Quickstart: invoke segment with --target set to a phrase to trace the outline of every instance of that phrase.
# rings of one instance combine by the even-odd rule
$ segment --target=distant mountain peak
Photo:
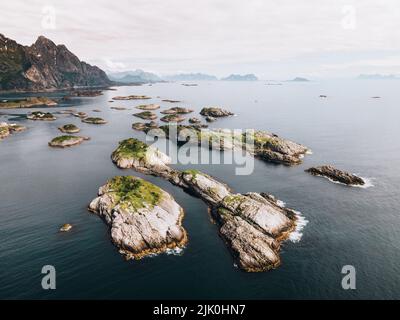
[[[243,75],[237,74],[232,74],[227,77],[221,79],[221,80],[226,81],[256,81],[259,79],[253,74],[247,74]]]
[[[52,41],[44,36],[39,36],[32,46],[25,46],[21,45],[1,34],[0,39],[0,90],[21,91],[38,91],[43,90],[66,89],[78,86],[109,86],[111,82],[103,71],[96,66],[92,66],[82,61],[65,47],[65,45],[57,45]]]

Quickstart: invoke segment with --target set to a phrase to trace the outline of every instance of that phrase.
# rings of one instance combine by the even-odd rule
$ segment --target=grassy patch
[[[108,182],[109,191],[113,193],[122,208],[126,209],[131,208],[138,209],[150,206],[153,207],[158,204],[162,196],[162,192],[160,188],[142,179],[136,177],[130,176],[116,176]]]
[[[113,152],[113,156],[118,156],[122,158],[134,158],[140,160],[144,158],[148,149],[148,145],[134,138],[130,138],[122,141],[119,143],[119,147]]]

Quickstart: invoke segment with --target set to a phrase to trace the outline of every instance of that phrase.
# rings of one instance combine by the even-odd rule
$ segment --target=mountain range
[[[142,71],[144,70],[136,69],[138,70],[113,73],[108,74],[109,78],[115,81],[125,83],[146,83],[150,82],[173,81],[217,81],[219,80],[216,76],[202,73],[183,73],[175,74],[171,75],[159,76],[153,73]],[[226,81],[256,81],[259,79],[253,74],[240,75],[238,74],[231,74],[230,76],[219,79]]]
[[[80,61],[78,57],[71,52],[63,45],[56,45],[55,43],[43,36],[38,37],[35,43],[30,46],[26,46],[19,44],[15,41],[0,34],[0,91],[35,91],[48,90],[67,89],[78,87],[108,86],[112,83],[104,71],[99,68]]]

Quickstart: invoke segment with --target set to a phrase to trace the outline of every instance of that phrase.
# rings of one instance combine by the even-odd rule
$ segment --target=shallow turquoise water
[[[14,115],[0,115],[0,121],[10,120],[27,126],[28,130],[0,141],[0,298],[103,298],[132,298],[136,299],[155,298],[231,298],[235,299],[296,298],[348,299],[363,298],[400,298],[400,260],[399,207],[400,191],[399,94],[397,81],[348,81],[334,82],[286,83],[281,86],[267,86],[262,82],[205,82],[196,87],[187,87],[172,83],[135,87],[121,87],[94,98],[75,98],[60,109],[73,107],[110,121],[107,125],[97,126],[81,123],[78,118],[60,114],[55,122],[36,122],[22,119],[15,116],[32,110],[0,110]],[[162,255],[137,262],[125,262],[111,242],[107,227],[101,220],[86,210],[87,204],[96,196],[97,188],[113,175],[139,175],[133,171],[120,170],[113,165],[109,157],[119,140],[130,137],[144,138],[144,134],[131,130],[131,123],[139,120],[131,115],[140,101],[123,101],[108,103],[112,96],[144,93],[153,97],[149,102],[160,103],[165,109],[176,104],[161,103],[158,97],[183,100],[179,105],[199,110],[206,105],[223,105],[239,115],[214,122],[212,127],[265,129],[310,147],[313,151],[300,166],[290,167],[269,164],[256,160],[253,174],[249,176],[236,176],[232,165],[201,165],[197,167],[227,183],[238,192],[269,192],[302,213],[309,222],[299,243],[286,242],[282,251],[282,266],[274,271],[258,274],[247,274],[234,267],[232,258],[219,236],[215,225],[211,224],[206,204],[157,177],[144,177],[170,192],[186,211],[184,225],[189,234],[189,245],[180,256]],[[366,189],[346,187],[304,173],[304,168],[328,163],[371,179],[374,187]],[[93,138],[74,148],[59,150],[49,148],[46,143],[59,133],[57,126],[73,122],[82,128],[82,134]],[[46,264],[55,265],[57,272],[57,290],[47,291],[41,289],[41,267]],[[341,286],[341,268],[345,265],[355,265],[357,272],[357,290],[344,291]],[[66,222],[75,225],[70,233],[60,234],[57,229]],[[124,106],[130,109],[125,111],[110,110],[110,106]],[[320,94],[328,94],[328,99],[319,99]],[[102,109],[103,113],[92,113],[92,109]],[[370,99],[379,95],[382,99]],[[54,112],[61,108],[49,108]]]

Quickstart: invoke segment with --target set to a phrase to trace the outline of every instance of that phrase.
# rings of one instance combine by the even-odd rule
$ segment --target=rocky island
[[[0,108],[29,108],[43,106],[48,107],[52,107],[57,106],[57,102],[49,98],[45,97],[28,97],[28,98],[13,100],[6,100],[0,101]]]
[[[112,98],[112,99],[117,101],[126,100],[145,100],[150,99],[152,98],[144,95],[130,95],[128,96],[117,96]]]
[[[66,135],[62,135],[64,136],[60,136],[53,139],[48,143],[50,147],[63,148],[72,146],[80,144],[84,141],[90,139],[87,137],[74,136]]]
[[[330,165],[323,165],[325,166],[314,167],[310,168],[305,171],[313,175],[328,178],[329,180],[351,186],[361,186],[365,185],[365,181],[361,178],[353,174],[337,169]]]
[[[61,132],[69,134],[79,133],[80,131],[80,130],[76,125],[72,124],[67,124],[60,127],[58,128]]]
[[[154,129],[158,128],[158,124],[154,121],[150,121],[149,123],[145,123],[137,122],[132,124],[132,129],[140,131],[144,131],[146,132],[152,129]]]
[[[135,116],[141,118],[145,120],[153,120],[157,119],[157,115],[154,112],[150,111],[144,111],[142,112],[141,112],[133,114]]]
[[[182,101],[178,100],[166,99],[162,99],[163,102],[174,103],[179,103]]]
[[[48,121],[53,121],[57,119],[52,113],[48,112],[45,113],[40,111],[35,111],[28,115],[27,114],[27,119],[33,120]]]
[[[137,109],[146,110],[150,110],[150,111],[159,109],[160,107],[160,105],[154,104],[148,104],[146,105],[140,105],[136,106]]]
[[[162,253],[170,249],[182,248],[187,242],[187,236],[186,232],[182,226],[182,222],[184,215],[183,209],[178,205],[172,196],[160,188],[142,179],[131,176],[118,176],[111,179],[103,186],[98,190],[98,197],[93,200],[89,206],[89,210],[100,216],[111,227],[111,237],[113,242],[127,259],[140,259],[148,255]]]
[[[21,132],[26,130],[26,127],[25,127],[21,125],[14,124],[10,124],[5,122],[1,122],[0,125],[0,139],[3,139],[14,133]]]
[[[181,172],[170,167],[170,158],[159,150],[134,138],[122,141],[112,155],[112,159],[119,168],[131,168],[139,172],[161,177],[182,188],[188,193],[199,197],[209,205],[213,216],[219,227],[219,231],[232,253],[239,267],[248,272],[255,272],[266,271],[279,266],[281,262],[279,255],[280,245],[296,228],[297,218],[295,211],[284,207],[271,195],[254,193],[239,194],[233,193],[229,187],[206,174],[196,170],[188,170]]]
[[[231,112],[218,107],[204,107],[200,112],[201,115],[206,116],[215,117],[213,118],[221,117],[225,117],[234,115],[235,114]]]
[[[160,112],[163,114],[171,115],[180,114],[186,114],[191,113],[194,111],[192,110],[187,108],[179,107],[174,107]]]
[[[85,123],[92,124],[100,125],[101,124],[105,124],[108,122],[102,118],[98,117],[88,117],[81,120],[81,121]]]
[[[183,122],[185,119],[186,118],[178,114],[168,114],[160,119],[161,121],[166,122],[171,122],[176,123]]]
[[[76,112],[78,113],[74,113],[72,114],[76,117],[78,117],[82,119],[87,117],[89,115],[85,112]]]

